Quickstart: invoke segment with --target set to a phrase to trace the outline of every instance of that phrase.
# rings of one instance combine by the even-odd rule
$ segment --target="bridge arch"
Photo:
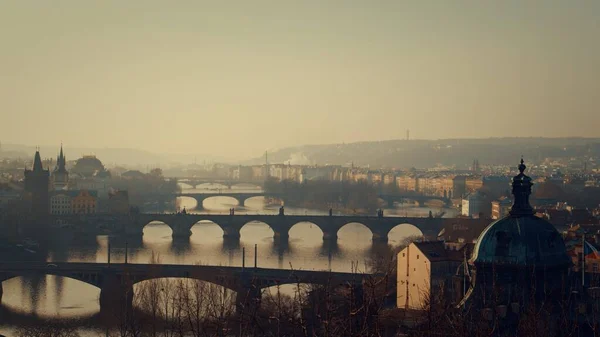
[[[203,209],[226,210],[230,208],[243,205],[243,201],[240,201],[240,198],[230,195],[211,195],[202,199],[202,204],[198,206]]]
[[[288,239],[299,239],[306,243],[310,243],[312,244],[319,245],[322,243],[322,239],[324,232],[319,224],[311,221],[301,221],[292,225],[287,232]]]
[[[29,315],[33,314],[37,317],[54,317],[65,314],[81,316],[91,315],[100,309],[99,304],[94,305],[100,294],[100,286],[91,282],[67,275],[59,275],[51,272],[47,273],[35,273],[28,273],[7,275],[3,275],[0,279],[0,302],[7,310],[15,310],[21,314],[25,315]],[[54,296],[61,296],[61,306],[56,306],[50,301],[38,301],[32,300],[29,293],[24,291],[26,288],[30,291],[36,291],[38,296],[50,298]],[[36,283],[25,287],[26,282],[22,279],[32,275],[39,277],[41,287],[36,287]],[[78,296],[70,296],[75,292]],[[15,288],[20,289],[22,291],[15,291]]]
[[[3,283],[12,279],[18,278],[22,278],[34,275],[37,276],[53,276],[71,280],[86,284],[93,287],[99,289],[101,288],[102,276],[96,273],[69,273],[56,269],[50,267],[43,272],[27,273],[12,274],[6,275],[0,279],[0,288]],[[51,261],[49,264],[52,265]]]
[[[240,237],[245,239],[249,241],[256,242],[262,241],[266,237],[275,237],[277,232],[273,226],[265,222],[256,220],[252,220],[244,223],[239,229]]]
[[[338,230],[337,228],[336,237],[342,240],[346,240],[354,243],[363,242],[370,242],[375,236],[373,230],[368,226],[360,222],[349,222],[342,225]],[[369,238],[369,241],[364,239]]]
[[[252,204],[256,204],[255,205],[259,203],[263,205],[264,205],[266,201],[266,197],[262,195],[258,196],[251,196],[239,201],[239,205],[245,207],[252,206]]]
[[[176,206],[179,209],[183,210],[184,208],[187,210],[201,209],[203,207],[202,206],[197,199],[190,196],[186,196],[185,195],[181,196],[177,196],[175,200]]]
[[[151,220],[145,223],[142,227],[142,231],[144,239],[155,239],[167,237],[171,237],[174,233],[173,229],[170,225],[160,219]]]
[[[222,281],[218,276],[186,272],[182,274],[174,276],[156,277],[148,277],[135,280],[132,283],[135,294],[138,295],[139,291],[152,292],[156,291],[165,293],[172,294],[178,291],[204,291],[208,292],[217,289],[216,292],[222,293],[224,289],[228,292],[237,292],[238,286],[235,282],[231,282],[223,277]],[[177,289],[179,287],[183,288]]]
[[[386,237],[388,241],[391,245],[398,246],[402,246],[407,244],[411,241],[419,238],[423,238],[424,234],[422,230],[416,225],[409,223],[399,223],[391,228],[387,233]]]
[[[218,238],[222,237],[225,233],[223,227],[219,224],[211,220],[205,219],[201,219],[194,224],[190,229],[192,233],[190,240],[198,242],[206,243],[210,243],[214,242]]]

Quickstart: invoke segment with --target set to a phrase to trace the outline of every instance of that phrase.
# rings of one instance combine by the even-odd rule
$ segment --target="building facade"
[[[479,217],[479,214],[483,212],[484,208],[484,197],[481,193],[477,192],[473,192],[468,195],[462,200],[462,204],[461,215],[469,217]]]
[[[501,198],[501,199],[493,201],[491,205],[491,218],[495,220],[498,219],[502,218],[508,215],[512,205],[512,200],[507,198]]]
[[[428,305],[433,299],[453,293],[453,276],[456,270],[464,260],[463,252],[456,250],[448,250],[442,241],[434,241],[430,242],[414,242],[398,253],[397,260],[397,307],[400,308],[418,310],[426,310]]]
[[[97,202],[98,204],[97,191],[83,190],[79,190],[72,199],[72,214],[95,214],[97,210]]]
[[[53,215],[65,215],[72,214],[72,200],[73,198],[68,191],[56,191],[51,194],[50,199],[50,213]]]

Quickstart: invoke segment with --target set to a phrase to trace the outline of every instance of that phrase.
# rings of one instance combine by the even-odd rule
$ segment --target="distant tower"
[[[57,163],[55,168],[52,174],[52,179],[53,185],[55,190],[63,190],[67,187],[69,179],[69,174],[66,168],[66,159],[63,152],[63,147],[61,143],[60,153],[57,159]]]
[[[406,131],[406,139],[407,141],[411,138],[409,137],[410,135],[410,131],[408,128]]]
[[[42,162],[40,155],[39,150],[36,151],[32,170],[25,170],[24,174],[25,178],[25,191],[28,192],[28,196],[31,201],[31,213],[35,215],[47,215],[49,212],[49,170],[43,169]]]
[[[481,171],[480,170],[480,167],[478,159],[475,159],[473,162],[472,167],[472,171],[477,172]]]
[[[268,151],[265,151],[265,172],[264,177],[266,181],[270,176],[270,171],[268,159]]]

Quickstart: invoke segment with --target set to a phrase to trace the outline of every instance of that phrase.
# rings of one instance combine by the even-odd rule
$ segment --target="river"
[[[273,232],[266,223],[249,223],[242,228],[239,242],[223,241],[221,228],[210,222],[200,222],[192,227],[192,235],[188,240],[171,239],[171,229],[163,223],[150,223],[145,227],[143,238],[137,240],[110,238],[106,235],[74,240],[55,242],[49,246],[45,254],[47,262],[107,262],[109,242],[111,249],[111,260],[115,262],[124,261],[127,246],[128,261],[134,263],[150,263],[152,259],[157,259],[162,263],[185,264],[202,264],[232,266],[242,266],[242,247],[246,248],[246,265],[253,265],[255,244],[257,249],[256,261],[259,267],[315,270],[352,271],[353,266],[358,265],[361,271],[369,271],[369,261],[377,256],[381,250],[371,239],[371,231],[361,224],[351,223],[339,230],[337,243],[324,243],[320,229],[311,223],[300,223],[291,228],[289,241],[284,244],[273,242]],[[21,277],[10,279],[2,283],[4,291],[1,307],[0,332],[10,337],[19,322],[13,316],[25,319],[48,318],[92,317],[99,312],[99,289],[73,279],[51,276],[32,278]],[[277,214],[280,204],[266,205],[263,197],[250,198],[244,205],[237,205],[236,200],[228,197],[215,197],[205,200],[203,213],[226,213],[234,206],[237,214]],[[408,205],[397,205],[383,210],[386,216],[427,216],[430,210],[434,213],[445,211],[445,216],[457,215],[456,209],[418,208]],[[405,237],[421,233],[412,225],[399,223],[388,236],[388,244],[393,247],[398,245]],[[324,211],[286,207],[285,212],[290,215],[319,214],[326,215]],[[197,189],[185,189],[186,192],[213,193],[224,186],[204,185]],[[194,212],[195,200],[190,198],[180,198],[179,205]],[[81,327],[82,336],[104,335],[103,331]],[[236,192],[256,192],[261,190],[248,186],[233,186]]]

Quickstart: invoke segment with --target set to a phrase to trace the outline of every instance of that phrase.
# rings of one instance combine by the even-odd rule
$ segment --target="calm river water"
[[[210,222],[200,222],[192,228],[193,235],[187,240],[172,240],[170,228],[163,223],[150,223],[144,230],[144,237],[137,240],[126,240],[100,236],[83,239],[68,239],[52,244],[45,253],[47,262],[107,262],[109,240],[111,244],[111,260],[115,262],[124,261],[126,244],[128,248],[128,261],[134,263],[150,263],[153,256],[163,263],[182,264],[202,264],[232,266],[242,266],[242,247],[246,247],[246,266],[254,264],[254,246],[257,245],[257,259],[259,267],[316,270],[351,271],[353,265],[359,264],[361,271],[368,271],[367,262],[381,251],[371,240],[371,232],[361,224],[353,223],[344,226],[338,234],[339,238],[336,243],[323,243],[321,230],[310,223],[300,223],[291,228],[289,241],[286,245],[274,243],[272,230],[265,223],[249,223],[242,228],[239,242],[223,241],[221,228]],[[99,312],[99,289],[76,280],[52,276],[35,278],[13,278],[2,283],[4,292],[0,309],[0,333],[10,336],[20,321],[38,317],[51,318],[85,317],[94,315]],[[280,205],[266,205],[262,197],[251,198],[243,205],[238,205],[235,199],[224,197],[216,197],[205,200],[202,212],[227,213],[231,207],[236,207],[236,214],[250,213],[277,214]],[[390,209],[385,209],[386,216],[427,216],[430,210],[436,213],[443,209],[419,208],[403,205]],[[388,244],[392,246],[399,244],[405,237],[421,233],[411,225],[400,223],[389,235]],[[286,207],[285,214],[327,214],[325,211]],[[223,186],[207,185],[195,190],[186,188],[186,192],[214,192]],[[192,210],[196,205],[195,199],[181,198],[178,204]],[[105,332],[83,327],[81,333],[85,336],[104,335]],[[258,191],[250,187],[233,186],[237,192]],[[457,211],[444,208],[445,216],[453,216]]]

